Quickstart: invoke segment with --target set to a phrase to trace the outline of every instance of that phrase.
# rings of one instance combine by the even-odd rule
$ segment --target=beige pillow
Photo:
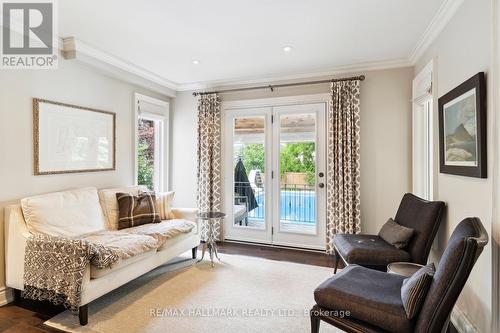
[[[99,203],[98,193],[96,188],[91,187],[59,192],[57,192],[25,198],[21,200],[21,206],[28,230],[33,233],[39,233],[54,236],[72,238],[106,229],[106,221],[103,212]]]
[[[175,219],[174,213],[173,215],[172,211],[172,207],[171,207],[173,199],[175,192],[171,191],[172,192],[159,192],[155,193],[156,199],[156,209],[160,216],[161,220]]]
[[[128,187],[118,188],[103,189],[99,191],[99,200],[107,220],[108,229],[114,230],[118,230],[119,211],[118,202],[116,196],[117,193],[128,193],[134,195],[138,195],[140,191],[146,191],[147,187],[140,185],[138,186],[132,186]]]

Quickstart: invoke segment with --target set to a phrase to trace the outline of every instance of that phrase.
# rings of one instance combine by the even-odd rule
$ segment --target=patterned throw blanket
[[[47,300],[57,305],[61,304],[76,314],[81,303],[82,284],[86,268],[90,263],[100,269],[110,267],[119,260],[129,258],[162,246],[169,239],[181,233],[190,232],[196,225],[192,222],[181,220],[172,220],[118,231],[104,231],[87,236],[81,239],[71,239],[42,235],[32,235],[27,241],[24,263],[24,290],[21,297],[36,300]]]
[[[47,300],[57,305],[62,304],[73,312],[77,312],[80,304],[82,283],[86,267],[90,262],[100,268],[108,267],[120,259],[116,252],[104,246],[84,240],[78,240],[42,235],[33,235],[28,239],[25,251],[24,290],[21,297],[36,300]]]

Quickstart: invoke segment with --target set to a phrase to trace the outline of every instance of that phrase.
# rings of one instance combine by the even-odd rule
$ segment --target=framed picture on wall
[[[116,117],[115,113],[41,99],[33,98],[33,134],[34,156],[34,175],[42,175],[115,170],[116,164]]]
[[[463,83],[439,99],[439,131],[440,173],[482,178],[487,178],[486,121],[486,86],[484,73],[480,72]]]

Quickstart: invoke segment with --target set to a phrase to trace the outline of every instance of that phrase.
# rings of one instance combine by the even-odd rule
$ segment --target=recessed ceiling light
[[[283,47],[283,51],[289,53],[287,52],[291,52],[293,49],[293,47],[288,45]]]
[[[200,63],[200,61],[196,59],[191,61],[193,62],[192,63],[195,65],[201,64]]]

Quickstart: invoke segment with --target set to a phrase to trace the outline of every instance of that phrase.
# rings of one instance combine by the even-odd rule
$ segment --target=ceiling
[[[211,0],[170,0],[166,1],[142,0],[74,0],[59,2],[59,36],[64,37],[73,36],[96,49],[156,75],[177,85],[183,85],[265,78],[330,71],[343,67],[370,63],[407,62],[412,51],[421,39],[445,0]],[[292,51],[284,53],[283,46],[292,45]],[[193,60],[200,60],[198,65],[193,64]]]

